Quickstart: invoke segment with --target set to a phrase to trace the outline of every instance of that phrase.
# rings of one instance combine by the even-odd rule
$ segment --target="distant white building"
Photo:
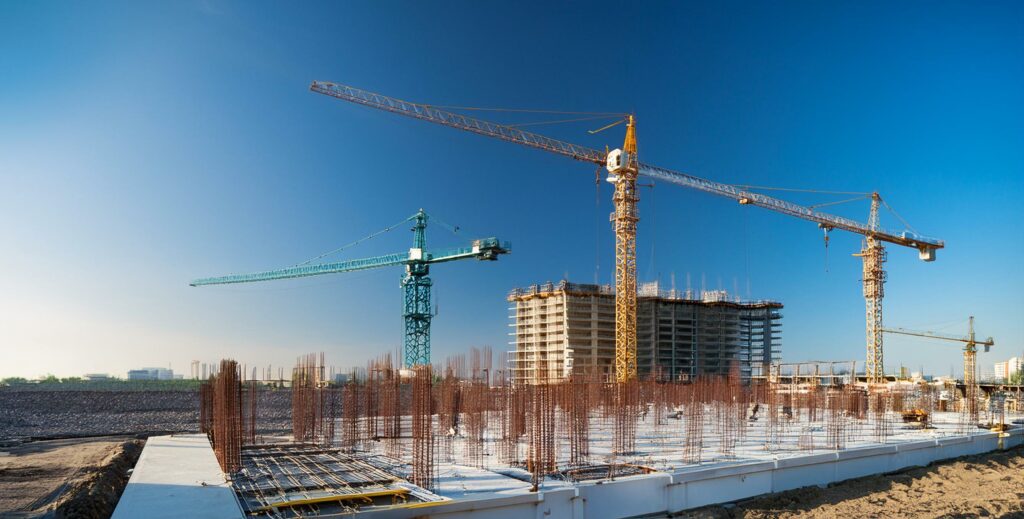
[[[1024,358],[1020,357],[1014,357],[1006,361],[995,363],[994,368],[994,377],[999,380],[1004,381],[1008,381],[1010,377],[1022,370],[1022,362],[1024,362]]]
[[[88,373],[83,375],[83,378],[88,381],[94,382],[99,381],[108,381],[113,379],[109,374],[103,373]]]
[[[995,382],[1001,379],[1001,378],[996,372],[985,367],[981,366],[978,373],[979,381],[984,382]]]
[[[172,380],[176,378],[172,369],[166,368],[157,368],[151,367],[149,368],[144,368],[127,371],[128,380]]]

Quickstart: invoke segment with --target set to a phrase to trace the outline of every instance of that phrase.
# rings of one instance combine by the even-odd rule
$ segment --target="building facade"
[[[127,373],[128,380],[168,380],[181,379],[182,375],[175,375],[172,369],[165,368],[140,368],[142,369],[129,370]]]
[[[995,363],[994,368],[994,378],[999,381],[1004,382],[1008,382],[1013,375],[1021,371],[1024,360],[1020,357],[1013,357],[1006,361]]]
[[[646,283],[638,289],[637,342],[637,369],[640,377],[656,376],[676,380],[693,378],[703,374],[728,374],[735,364],[741,378],[748,379],[753,365],[766,366],[781,358],[781,304],[773,301],[742,302],[732,298],[723,291],[704,291],[698,299],[691,291],[661,290],[656,283]],[[513,381],[518,384],[562,380],[574,373],[612,377],[614,372],[615,346],[615,316],[614,289],[609,286],[578,284],[562,281],[513,290],[509,296],[511,337],[510,368]]]

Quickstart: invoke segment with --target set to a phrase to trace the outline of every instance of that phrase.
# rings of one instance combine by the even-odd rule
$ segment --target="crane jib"
[[[605,156],[604,152],[558,140],[538,134],[436,108],[428,105],[409,102],[344,85],[315,81],[310,86],[311,91],[379,109],[433,122],[467,131],[564,155],[577,160],[600,164],[604,164]]]
[[[511,244],[492,237],[474,241],[472,246],[423,252],[420,257],[415,257],[409,252],[395,253],[375,257],[331,263],[298,266],[246,274],[236,274],[217,277],[203,278],[192,281],[189,285],[196,286],[246,283],[323,275],[418,263],[439,263],[468,258],[476,258],[482,260],[496,260],[497,256],[511,252]]]
[[[846,218],[816,211],[803,206],[758,193],[742,190],[732,185],[715,182],[695,176],[641,163],[638,174],[649,177],[734,199],[742,203],[754,205],[814,222],[834,228],[865,235],[870,234],[881,240],[906,246],[922,248],[942,248],[945,244],[940,240],[918,236],[909,239],[904,233],[897,233],[878,229],[872,230],[865,224]]]
[[[409,102],[345,85],[314,80],[310,87],[311,91],[359,104],[539,149],[563,155],[573,159],[605,165],[607,153],[590,148],[569,143],[512,127],[475,118],[436,108],[429,105]],[[817,211],[807,207],[769,196],[743,190],[737,187],[666,169],[641,163],[638,167],[638,174],[733,199],[745,204],[749,204],[817,223],[829,230],[839,229],[899,245],[916,248],[922,251],[922,259],[934,259],[933,250],[945,247],[942,240],[921,236],[909,231],[894,232],[877,228],[846,218]]]
[[[306,277],[327,274],[356,271],[403,264],[408,261],[408,253],[397,253],[375,257],[322,264],[298,266],[247,274],[237,274],[225,276],[198,279],[189,284],[193,286],[244,283]]]

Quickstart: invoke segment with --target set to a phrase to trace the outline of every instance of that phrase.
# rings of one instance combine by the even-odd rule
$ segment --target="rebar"
[[[412,466],[410,481],[414,484],[427,489],[433,489],[436,485],[436,478],[435,455],[436,445],[434,441],[432,422],[433,406],[432,382],[433,374],[430,365],[420,365],[415,368],[412,384]]]
[[[292,374],[292,418],[293,438],[299,442],[309,442],[321,445],[329,445],[333,435],[333,424],[327,412],[327,404],[328,396],[325,390],[326,382],[324,378],[324,353],[309,354],[299,358]]]
[[[221,360],[219,372],[212,380],[213,392],[213,404],[212,429],[211,440],[215,455],[224,473],[232,473],[238,470],[240,466],[240,454],[242,439],[241,414],[241,393],[239,379],[238,363],[233,360]]]

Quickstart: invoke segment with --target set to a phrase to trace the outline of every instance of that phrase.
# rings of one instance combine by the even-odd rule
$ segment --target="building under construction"
[[[764,366],[779,360],[781,353],[781,303],[773,301],[741,301],[731,297],[724,291],[702,291],[699,296],[692,290],[662,290],[655,282],[641,285],[638,291],[637,320],[637,356],[638,374],[643,377],[653,374],[665,379],[684,380],[704,374],[727,374],[735,362],[744,380],[750,377],[752,365]],[[573,373],[612,376],[614,372],[615,350],[615,300],[613,287],[607,285],[577,284],[564,281],[514,289],[508,297],[514,349],[510,357],[512,376],[516,384],[563,380]]]

